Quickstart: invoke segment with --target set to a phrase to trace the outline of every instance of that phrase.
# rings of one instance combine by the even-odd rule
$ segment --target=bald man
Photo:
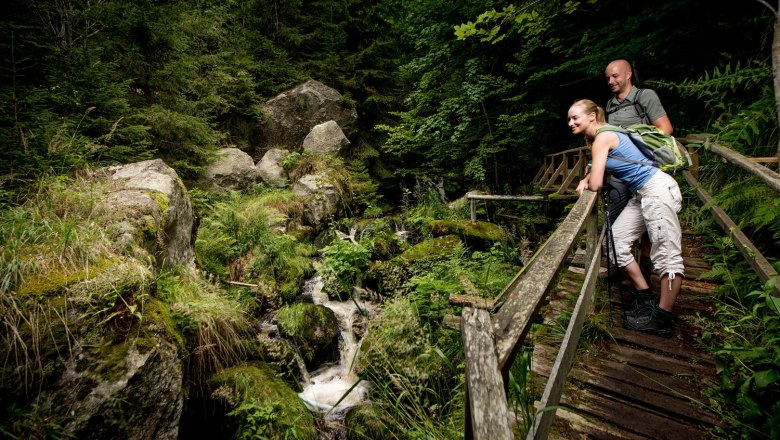
[[[633,72],[630,63],[624,59],[618,59],[609,63],[605,70],[605,74],[610,88],[614,96],[608,102],[605,108],[608,123],[614,125],[627,126],[641,123],[654,125],[666,133],[671,135],[673,131],[672,124],[657,95],[652,89],[638,89],[632,85]]]
[[[638,89],[632,84],[633,74],[631,65],[626,59],[616,59],[609,63],[605,70],[605,75],[613,96],[607,103],[605,107],[607,123],[625,127],[636,124],[652,124],[671,136],[673,130],[673,126],[655,91],[648,89]],[[611,223],[615,221],[629,200],[633,196],[624,183],[612,177],[605,193],[607,200]],[[649,286],[653,268],[650,256],[650,241],[645,233],[641,241],[639,266]],[[633,292],[635,300],[631,301],[634,308],[642,307],[640,303],[648,301],[656,301],[655,296],[645,292]]]

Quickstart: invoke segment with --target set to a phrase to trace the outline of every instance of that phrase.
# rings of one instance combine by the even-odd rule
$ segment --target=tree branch
[[[780,19],[780,1],[778,2],[778,6],[777,8],[773,8],[766,0],[755,0],[769,9],[776,18]]]

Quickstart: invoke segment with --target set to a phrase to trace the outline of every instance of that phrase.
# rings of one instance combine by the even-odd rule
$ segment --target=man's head
[[[605,75],[612,93],[620,98],[624,98],[629,92],[632,86],[632,69],[630,63],[624,59],[618,59],[609,63],[605,70]]]

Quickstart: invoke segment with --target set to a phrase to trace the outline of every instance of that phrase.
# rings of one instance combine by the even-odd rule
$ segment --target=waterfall
[[[310,293],[314,303],[322,305],[334,311],[338,321],[340,333],[340,359],[338,364],[327,364],[312,373],[309,381],[303,384],[303,390],[298,396],[314,411],[323,412],[325,420],[336,420],[342,418],[347,409],[362,402],[370,384],[364,381],[355,385],[359,379],[352,368],[360,344],[357,340],[352,327],[355,317],[359,312],[358,303],[361,309],[365,309],[365,305],[351,299],[344,301],[333,301],[322,291],[323,283],[320,276],[315,276],[306,282],[304,293]],[[349,391],[348,396],[342,398]]]

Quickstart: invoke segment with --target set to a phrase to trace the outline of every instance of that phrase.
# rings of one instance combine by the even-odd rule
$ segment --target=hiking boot
[[[630,300],[626,303],[624,303],[624,316],[638,317],[643,315],[649,313],[649,307],[654,306],[658,304],[658,298],[656,294],[649,289],[638,290],[630,286],[627,290]]]
[[[653,271],[653,265],[652,261],[649,256],[640,255],[640,259],[639,264],[641,272],[646,281],[649,286],[651,286],[651,278]]]
[[[660,308],[656,304],[643,309],[644,313],[639,316],[626,317],[624,321],[624,327],[628,329],[648,333],[667,338],[672,336],[673,331],[672,322],[672,314]]]

